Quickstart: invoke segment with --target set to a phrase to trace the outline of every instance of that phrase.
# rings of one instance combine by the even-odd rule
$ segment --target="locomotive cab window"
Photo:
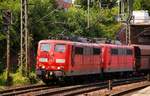
[[[55,52],[65,52],[66,49],[65,44],[56,44],[55,47]]]
[[[86,55],[91,55],[93,53],[91,49],[91,47],[85,46],[84,46],[83,50],[83,54]]]
[[[51,48],[50,44],[44,43],[42,44],[41,45],[40,50],[43,51],[49,51]]]
[[[99,55],[101,53],[101,49],[99,48],[93,48],[93,54],[95,55]]]
[[[131,49],[127,49],[127,55],[132,55],[132,50]]]
[[[79,47],[75,47],[75,54],[83,54],[83,48]]]
[[[121,55],[126,55],[126,49],[124,48],[119,48],[118,50],[118,54]]]
[[[114,55],[118,55],[118,49],[112,48],[111,50],[111,54]]]

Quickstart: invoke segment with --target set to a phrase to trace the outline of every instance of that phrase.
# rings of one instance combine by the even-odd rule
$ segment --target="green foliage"
[[[150,14],[150,0],[141,0],[143,1],[142,4],[142,8],[140,9],[143,9],[144,11],[144,9],[149,11]]]
[[[148,10],[150,14],[150,0],[134,0],[134,10]]]
[[[7,74],[6,76],[7,72],[5,70],[4,72],[0,74],[0,86],[2,86],[6,85],[6,78]]]
[[[30,84],[30,82],[29,78],[26,77],[22,75],[20,71],[15,72],[17,73],[12,74],[13,80],[13,85],[17,86],[20,85]]]
[[[7,83],[7,71],[4,71],[4,72],[0,74],[0,87],[8,85],[8,83],[14,86],[17,86],[29,84],[34,84],[38,82],[37,77],[36,79],[36,74],[33,72],[29,73],[29,77],[24,76],[22,75],[20,70],[16,71],[18,72],[12,73],[10,75],[10,81],[9,79]]]
[[[134,0],[134,5],[133,3],[134,10],[140,10],[142,7],[141,3],[142,5],[142,0]]]
[[[29,79],[31,84],[34,84],[38,82],[38,78],[37,80],[35,72],[31,72],[30,74],[29,72]]]
[[[29,84],[30,82],[28,78],[24,76],[22,76],[21,72],[17,71],[16,73],[12,74],[10,74],[11,79],[12,77],[12,85],[16,86],[21,85]],[[7,71],[5,71],[1,74],[0,75],[0,85],[2,86],[6,86],[8,82],[9,84],[11,81],[7,82]]]
[[[6,39],[6,36],[4,34],[0,34],[0,41]]]
[[[112,9],[111,8],[116,6],[117,4],[116,5],[117,0],[93,0],[89,0],[89,6],[92,7],[99,9],[100,9],[100,3],[101,5],[101,7],[104,8],[108,9],[108,8]],[[80,5],[83,9],[87,9],[88,4],[88,0],[76,0],[75,3],[75,4]],[[101,1],[101,3],[99,2]]]

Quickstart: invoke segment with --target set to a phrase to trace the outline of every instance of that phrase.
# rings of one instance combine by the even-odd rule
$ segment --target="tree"
[[[150,0],[142,0],[142,8],[140,9],[147,10],[148,10],[150,14]]]
[[[142,7],[142,1],[144,0],[134,0],[133,8],[134,7],[133,9],[136,10],[140,10]]]

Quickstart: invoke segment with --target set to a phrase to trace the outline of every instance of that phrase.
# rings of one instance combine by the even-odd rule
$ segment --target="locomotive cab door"
[[[66,62],[67,64],[66,57],[67,49],[67,45],[63,44],[56,44],[54,50],[54,57],[56,65],[57,66],[65,67]]]
[[[140,69],[141,65],[141,51],[139,47],[135,46],[134,47],[134,51],[135,63],[135,67],[134,65],[135,69],[136,70],[138,71]]]

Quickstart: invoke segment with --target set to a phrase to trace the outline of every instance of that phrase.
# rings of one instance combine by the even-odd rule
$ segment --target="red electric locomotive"
[[[102,48],[102,58],[103,64],[101,65],[103,65],[102,69],[103,67],[103,72],[106,73],[110,73],[108,74],[115,73],[130,73],[132,74],[133,72],[140,73],[144,73],[148,74],[150,71],[150,46],[148,45],[129,45],[131,46],[123,45],[106,44],[101,44]]]
[[[81,76],[89,75],[93,75],[100,74],[101,72],[101,49],[99,45],[98,44],[84,43],[68,41],[60,40],[43,40],[39,42],[38,46],[37,57],[36,72],[39,77],[46,83],[49,83],[50,80],[61,80],[65,78]]]
[[[103,64],[103,69],[105,73],[110,72],[108,73],[113,72],[111,73],[116,72],[126,72],[133,71],[133,65],[135,60],[134,57],[134,51],[132,46],[115,45],[110,44],[102,44],[102,48]]]

